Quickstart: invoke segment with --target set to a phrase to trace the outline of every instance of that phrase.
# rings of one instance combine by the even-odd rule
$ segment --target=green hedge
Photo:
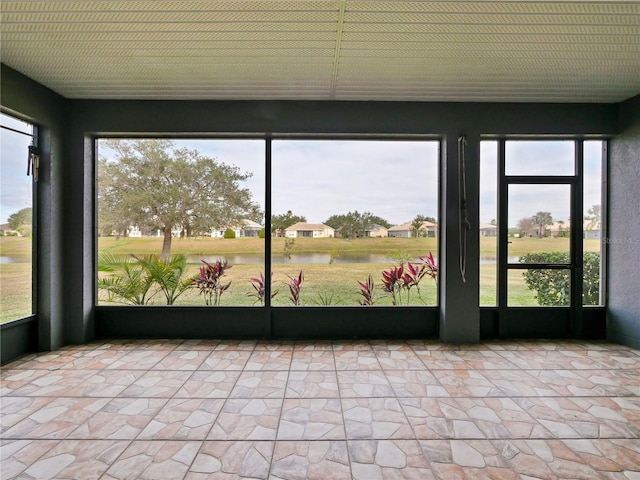
[[[570,305],[570,270],[531,269],[522,273],[529,289],[535,291],[538,304],[545,306],[557,306]],[[583,305],[599,305],[599,288],[600,254],[596,252],[585,252],[583,267]],[[520,263],[535,263],[566,264],[570,262],[569,252],[546,252],[544,253],[530,253],[520,257]]]

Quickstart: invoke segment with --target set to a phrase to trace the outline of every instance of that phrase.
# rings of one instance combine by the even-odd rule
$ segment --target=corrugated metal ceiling
[[[31,1],[1,1],[1,61],[69,98],[132,99],[269,99],[456,101],[617,102],[640,93],[640,1],[518,1],[485,2],[471,1]]]

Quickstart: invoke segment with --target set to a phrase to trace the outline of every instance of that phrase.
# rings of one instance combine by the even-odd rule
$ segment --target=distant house
[[[225,231],[229,228],[234,231],[236,238],[242,238],[244,237],[255,238],[259,237],[259,233],[264,227],[258,223],[248,219],[243,219],[240,225],[232,226],[221,228],[216,228],[211,230],[211,238],[223,238]]]
[[[374,238],[379,238],[388,237],[388,229],[382,226],[377,224],[373,224],[365,233],[366,238],[367,237]]]
[[[583,227],[583,233],[585,239],[601,239],[601,222],[593,220],[584,220]]]
[[[1,224],[0,227],[0,236],[22,236],[20,232],[16,230],[11,229],[8,224]]]
[[[556,221],[549,226],[545,226],[545,235],[548,235],[554,238],[561,237],[569,237],[570,233],[570,228],[571,226],[570,221]]]
[[[142,237],[142,233],[140,229],[137,225],[133,226],[129,226],[127,230],[127,236],[131,238],[138,238]]]
[[[401,225],[394,226],[388,229],[388,236],[398,238],[409,238],[414,237],[414,229],[411,222],[408,222]],[[438,228],[437,224],[427,221],[421,223],[420,232],[420,236],[427,237],[437,237],[438,233]]]
[[[290,226],[285,229],[285,236],[288,238],[333,238],[335,235],[335,229],[325,224],[311,224],[309,223],[299,222]]]
[[[484,223],[480,223],[479,228],[479,233],[481,237],[496,237],[497,235],[497,226],[492,224]]]

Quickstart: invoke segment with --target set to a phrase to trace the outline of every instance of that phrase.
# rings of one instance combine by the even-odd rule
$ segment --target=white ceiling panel
[[[340,100],[596,102],[618,102],[640,93],[640,1],[426,1],[26,1],[1,1],[1,61],[68,98],[131,99],[289,99]]]

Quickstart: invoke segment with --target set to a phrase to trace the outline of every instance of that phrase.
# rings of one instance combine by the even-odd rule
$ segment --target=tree
[[[434,217],[427,216],[419,214],[411,221],[412,230],[416,238],[420,237],[424,222],[437,223]]]
[[[588,227],[591,229],[600,229],[601,219],[601,206],[598,204],[592,206],[588,211],[588,215],[585,215],[585,220],[589,221]]]
[[[519,220],[517,226],[518,228],[524,236],[527,236],[531,230],[532,230],[535,225],[531,217],[526,217]]]
[[[356,211],[343,214],[333,215],[323,223],[337,230],[339,230],[343,238],[353,238],[364,237],[371,228],[374,223],[371,219],[372,215],[368,212],[360,213],[356,210]]]
[[[12,214],[8,218],[8,224],[10,229],[15,230],[19,230],[23,227],[32,225],[32,207],[26,207]]]
[[[385,219],[382,218],[378,216],[372,215],[370,215],[369,219],[372,224],[375,225],[379,225],[387,229],[391,227],[393,225]]]
[[[531,219],[532,223],[538,227],[538,237],[545,237],[545,227],[552,224],[553,222],[552,216],[550,212],[538,211]]]
[[[271,222],[271,230],[272,234],[283,235],[286,228],[296,223],[303,222],[307,221],[305,217],[303,216],[294,215],[290,209],[284,214],[272,215]]]
[[[194,231],[205,231],[238,223],[242,219],[256,211],[256,205],[252,202],[250,190],[239,187],[239,182],[251,177],[251,173],[241,173],[236,166],[226,164],[187,148],[175,149],[172,141],[158,139],[142,139],[138,140],[111,140],[104,143],[114,152],[114,159],[100,158],[98,196],[100,231],[110,230],[105,222],[113,222],[113,227],[120,230],[125,225],[138,225],[151,229],[160,229],[164,234],[161,260],[168,261],[171,254],[172,229],[183,228],[188,236]]]

